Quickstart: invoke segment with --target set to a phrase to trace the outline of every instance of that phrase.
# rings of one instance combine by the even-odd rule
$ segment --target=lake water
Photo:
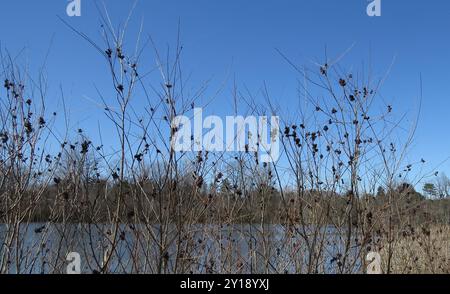
[[[164,226],[158,225],[123,225],[119,226],[113,253],[110,255],[114,226],[106,225],[66,224],[34,224],[21,224],[18,236],[11,238],[12,226],[0,225],[0,241],[3,245],[0,250],[0,269],[7,273],[65,273],[68,263],[65,258],[69,252],[78,252],[81,257],[81,269],[83,273],[94,273],[102,268],[107,257],[111,256],[107,269],[108,273],[303,273],[307,272],[330,273],[338,272],[338,265],[341,261],[339,254],[343,255],[345,242],[333,227],[319,229],[298,227],[290,228],[280,225],[231,225],[227,226],[211,225],[194,225],[180,229],[173,225]],[[361,272],[359,246],[353,246],[346,258],[346,272]],[[313,239],[315,230],[319,233],[320,238]],[[299,234],[305,234],[309,239],[302,238]]]

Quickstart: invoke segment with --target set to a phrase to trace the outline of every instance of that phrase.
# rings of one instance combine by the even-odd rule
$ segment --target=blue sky
[[[329,57],[337,56],[353,45],[352,49],[342,61],[347,68],[359,67],[370,58],[375,76],[381,77],[395,59],[390,75],[382,90],[383,97],[393,101],[396,109],[414,114],[418,112],[419,76],[423,79],[423,100],[419,125],[411,154],[411,162],[426,158],[428,170],[435,168],[450,175],[450,161],[442,162],[450,156],[449,116],[450,104],[450,2],[445,0],[424,1],[382,0],[382,17],[371,18],[366,15],[367,0],[256,1],[228,0],[224,1],[192,0],[140,0],[129,28],[131,41],[143,19],[145,33],[150,34],[160,48],[175,44],[178,22],[181,21],[182,43],[184,49],[183,64],[187,72],[192,73],[192,83],[212,79],[208,92],[212,95],[230,75],[256,95],[265,82],[280,104],[291,105],[299,100],[296,94],[298,76],[274,49],[279,49],[296,64],[312,66],[311,60],[321,62],[326,48]],[[67,0],[30,1],[26,0],[3,0],[0,12],[0,46],[14,55],[23,50],[21,60],[35,70],[43,63],[48,52],[46,67],[49,84],[49,100],[55,108],[60,107],[58,95],[60,84],[64,90],[74,130],[80,128],[89,129],[105,119],[101,111],[83,97],[97,98],[95,87],[109,89],[110,85],[104,62],[92,48],[62,24],[57,15],[92,38],[100,40],[98,13],[91,0],[82,0],[82,17],[69,18],[65,12]],[[211,114],[227,114],[231,107],[230,98],[233,83],[229,81],[209,110]],[[133,1],[105,1],[113,21],[119,23],[124,20]]]

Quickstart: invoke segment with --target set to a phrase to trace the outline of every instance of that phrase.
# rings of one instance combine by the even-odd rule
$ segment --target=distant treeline
[[[107,222],[110,218],[111,208],[117,206],[118,192],[123,194],[123,204],[125,208],[121,212],[121,223],[158,223],[158,212],[162,210],[177,210],[167,214],[174,216],[169,221],[176,223],[178,218],[199,215],[195,220],[199,223],[252,223],[313,224],[315,216],[310,213],[326,213],[326,218],[329,223],[335,223],[345,216],[351,192],[343,193],[309,190],[299,192],[285,191],[283,196],[276,188],[264,185],[244,191],[232,186],[225,179],[219,189],[211,189],[202,183],[171,183],[172,191],[158,189],[157,183],[148,182],[132,184],[124,183],[120,192],[120,185],[99,180],[85,185],[75,185],[70,181],[57,180],[57,184],[53,184],[43,189],[42,195],[29,213],[30,222],[56,222],[64,215],[61,221],[68,222],[96,223]],[[438,199],[430,199],[415,190],[411,185],[404,183],[392,191],[386,191],[381,187],[375,194],[365,194],[355,199],[364,208],[365,218],[368,222],[394,202],[400,214],[392,216],[394,223],[407,217],[409,223],[419,225],[425,223],[450,224],[450,198]],[[28,199],[36,199],[32,195],[34,191],[25,191],[23,200],[26,204]],[[356,226],[359,218],[357,214],[363,212],[355,210],[353,218]],[[1,191],[0,195],[8,194],[8,191]]]

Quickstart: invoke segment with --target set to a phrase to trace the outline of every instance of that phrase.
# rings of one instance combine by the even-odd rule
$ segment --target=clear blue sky
[[[193,73],[193,82],[213,79],[209,93],[214,93],[230,72],[240,84],[256,94],[265,81],[280,104],[290,105],[296,101],[297,75],[275,51],[276,47],[296,63],[308,65],[311,60],[323,61],[325,45],[329,56],[336,56],[354,44],[353,49],[343,61],[347,67],[358,67],[370,54],[375,73],[381,76],[396,56],[394,65],[382,92],[386,99],[393,99],[400,111],[417,112],[419,91],[419,74],[423,77],[423,103],[419,126],[411,155],[411,160],[427,159],[427,168],[432,169],[450,156],[450,0],[421,1],[415,0],[382,0],[382,17],[370,18],[366,15],[367,0],[320,0],[302,1],[268,0],[260,1],[224,0],[220,1],[202,0],[140,0],[130,27],[132,36],[143,18],[145,32],[152,35],[157,45],[164,49],[166,45],[175,43],[178,20],[181,20],[185,70]],[[104,62],[92,48],[62,24],[57,15],[94,39],[100,39],[98,14],[92,0],[82,0],[82,17],[68,18],[65,13],[67,0],[30,1],[26,0],[4,0],[0,8],[0,39],[2,48],[14,55],[25,48],[22,56],[35,70],[44,60],[48,49],[50,49],[46,67],[50,86],[48,99],[57,107],[59,85],[63,86],[71,113],[72,128],[91,128],[103,120],[102,112],[82,97],[98,98],[94,85],[101,89],[110,87]],[[104,0],[114,21],[123,21],[133,1]],[[213,113],[225,114],[230,105],[231,82],[228,85],[209,110]],[[450,176],[450,161],[437,168]]]

